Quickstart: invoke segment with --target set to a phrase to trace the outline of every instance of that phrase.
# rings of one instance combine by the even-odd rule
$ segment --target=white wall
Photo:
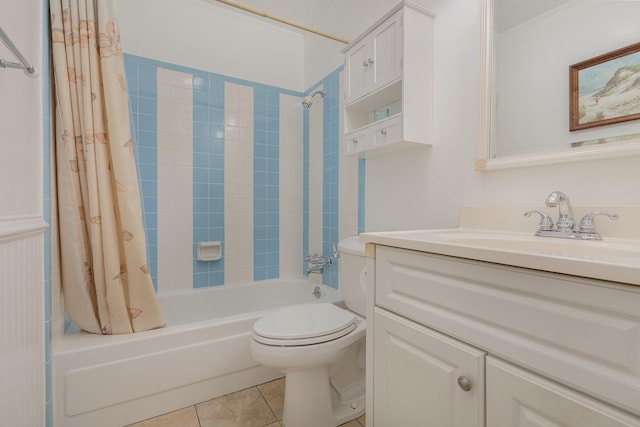
[[[45,328],[43,256],[44,241],[42,233],[43,193],[42,78],[28,78],[21,70],[0,68],[0,301],[0,376],[0,411],[3,425],[45,425],[45,394],[45,357]],[[18,2],[0,2],[1,26],[26,58],[40,68],[43,32],[41,26],[43,9],[41,0],[27,0]],[[0,42],[0,58],[13,62],[17,61]]]
[[[128,0],[120,2],[121,32],[125,51],[132,54],[180,65],[292,90],[303,91],[303,60],[304,40],[302,35],[218,4],[209,4],[202,0]]]
[[[434,146],[430,149],[417,149],[377,158],[367,159],[366,178],[366,231],[423,228],[453,227],[458,225],[460,207],[467,205],[494,205],[540,204],[552,190],[561,190],[567,193],[575,204],[640,204],[640,191],[636,185],[640,180],[639,157],[479,173],[474,171],[476,139],[477,65],[477,23],[478,5],[476,0],[422,0],[417,3],[435,13],[434,60]],[[359,27],[363,29],[396,4],[395,0],[372,2],[365,0],[351,0],[348,5],[335,5],[359,12],[349,16],[346,10],[324,20],[336,24],[334,33],[348,37],[355,37],[347,32]],[[341,58],[329,54],[325,68],[334,69],[341,64]],[[306,55],[321,63],[322,48],[317,53],[308,49]],[[313,81],[313,77],[308,70],[306,80]]]
[[[36,214],[42,214],[42,100],[41,79],[26,77],[22,71],[11,69],[0,69],[0,132],[1,150],[0,161],[0,193],[4,199],[0,206],[0,218]],[[27,59],[39,67],[42,54],[42,30],[40,26],[42,9],[40,0],[30,0],[17,2],[0,2],[0,14],[3,18],[0,25]],[[0,42],[0,57],[11,62],[17,62],[14,56]]]

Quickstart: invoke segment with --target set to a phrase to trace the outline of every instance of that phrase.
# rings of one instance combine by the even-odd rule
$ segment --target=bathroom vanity
[[[529,426],[640,426],[640,242],[632,239],[606,239],[600,242],[579,242],[540,238],[528,233],[462,228],[411,232],[363,233],[360,238],[368,243],[369,292],[367,341],[368,399],[367,422],[369,426],[479,426],[502,427]]]

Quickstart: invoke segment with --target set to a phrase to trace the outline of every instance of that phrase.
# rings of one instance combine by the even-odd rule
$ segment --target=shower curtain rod
[[[327,38],[346,44],[350,43],[348,40],[332,35],[292,21],[272,15],[262,10],[256,9],[237,2],[232,0],[216,0],[219,2],[245,11],[266,18],[277,21],[296,28]]]
[[[5,45],[17,59],[18,59],[19,63],[9,62],[4,59],[0,58],[0,68],[8,68],[23,69],[28,76],[35,77],[37,76],[37,69],[30,63],[26,59],[17,48],[2,28],[0,26],[0,37]]]

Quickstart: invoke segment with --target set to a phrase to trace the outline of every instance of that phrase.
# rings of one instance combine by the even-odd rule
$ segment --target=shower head
[[[315,91],[309,95],[305,96],[302,101],[302,104],[305,109],[309,109],[312,105],[312,100],[314,96],[318,94],[322,97],[326,96],[325,95],[325,91],[321,89]]]

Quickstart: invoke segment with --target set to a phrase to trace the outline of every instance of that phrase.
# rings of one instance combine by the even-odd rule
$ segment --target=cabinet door
[[[374,314],[373,399],[373,425],[380,427],[400,426],[404,427],[431,426],[466,427],[484,426],[484,352],[377,307]]]
[[[372,46],[371,55],[369,69],[373,73],[372,80],[372,89],[374,90],[386,85],[402,76],[402,69],[401,65],[402,57],[402,34],[401,30],[402,16],[402,12],[398,12],[373,31],[370,37]]]
[[[370,38],[367,37],[359,43],[355,45],[345,53],[345,74],[346,76],[345,99],[346,104],[364,95],[370,89],[372,74],[370,71],[371,67]]]
[[[487,414],[487,425],[494,427],[605,427],[640,426],[640,419],[532,373],[488,355],[486,372]]]

